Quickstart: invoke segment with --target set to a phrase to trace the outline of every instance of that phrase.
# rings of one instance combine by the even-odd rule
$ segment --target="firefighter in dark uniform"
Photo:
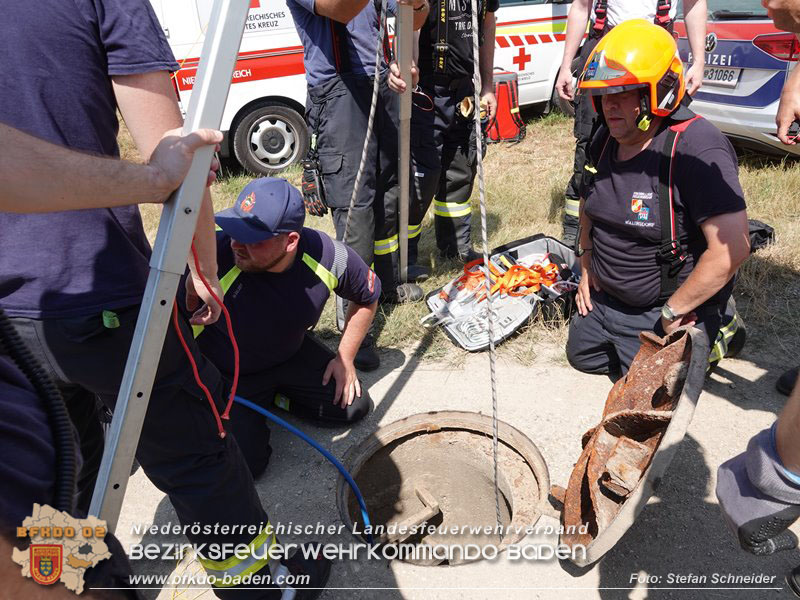
[[[598,43],[579,79],[580,92],[591,97],[602,123],[588,149],[587,174],[582,186],[580,244],[582,275],[576,298],[578,312],[571,321],[567,345],[567,358],[574,368],[591,373],[626,373],[640,346],[639,332],[652,329],[661,336],[689,324],[703,331],[714,348],[709,361],[716,362],[727,352],[726,328],[731,325],[723,322],[737,269],[748,256],[750,247],[745,202],[738,178],[737,158],[732,146],[718,129],[683,106],[684,91],[683,66],[676,54],[676,41],[664,29],[638,18],[621,24]]]
[[[569,11],[563,57],[555,88],[563,99],[574,103],[575,110],[574,131],[576,142],[573,173],[566,187],[562,239],[567,245],[574,246],[577,232],[580,184],[586,159],[586,151],[598,117],[586,95],[575,97],[572,80],[582,70],[588,57],[600,39],[617,24],[630,19],[646,19],[671,31],[677,10],[677,0],[582,0],[574,0]],[[685,75],[687,94],[693,94],[701,84],[704,64],[704,50],[706,26],[706,0],[685,0],[684,7],[686,29],[694,62]],[[580,46],[589,23],[588,40]],[[590,10],[593,16],[590,23]]]
[[[398,180],[397,175],[397,126],[399,106],[397,95],[388,88],[386,61],[378,68],[381,85],[366,165],[353,210],[348,210],[366,134],[375,72],[375,49],[378,42],[380,2],[373,0],[288,0],[288,5],[304,48],[304,62],[308,87],[307,120],[312,137],[309,157],[318,169],[324,192],[324,203],[331,208],[338,239],[344,241],[369,265],[373,264],[383,284],[384,300],[402,302],[422,300],[421,288],[412,284],[400,285],[397,267],[399,248],[397,225]],[[418,29],[428,12],[427,0],[407,0],[414,7],[414,24]],[[307,197],[307,207],[312,214],[319,214],[326,209],[317,210]],[[396,1],[388,0],[388,13],[395,12]],[[389,53],[388,38],[384,38],[384,53]]]
[[[476,173],[476,145],[473,115],[474,109],[472,10],[470,0],[438,0],[433,3],[428,17],[420,31],[418,65],[420,76],[418,93],[414,95],[411,129],[415,196],[409,216],[409,265],[415,265],[421,222],[432,200],[434,207],[436,240],[440,254],[467,262],[476,257],[471,244],[471,213],[470,198]],[[492,78],[495,38],[495,13],[499,6],[499,0],[479,1],[480,72],[482,84],[481,101],[490,118],[494,116],[496,105]],[[410,267],[409,277],[425,278],[425,270],[418,266]]]
[[[303,226],[305,214],[301,192],[282,178],[260,178],[244,187],[233,207],[217,214],[217,260],[222,290],[239,350],[240,361],[237,394],[270,410],[274,406],[324,425],[349,425],[366,416],[372,400],[359,381],[354,366],[355,355],[374,318],[381,290],[380,281],[354,250],[318,231]],[[263,472],[270,456],[269,431],[265,419],[244,406],[234,405],[230,414],[231,428],[255,478]],[[210,326],[192,328],[201,351],[231,381],[236,370],[226,324],[221,320]],[[318,322],[328,298],[334,294],[349,300],[345,327],[336,353],[329,349],[310,332]]]
[[[308,86],[306,118],[311,135],[311,145],[304,165],[303,194],[309,214],[322,217],[330,206],[338,240],[346,243],[369,265],[373,265],[382,283],[383,301],[400,303],[422,301],[423,293],[417,284],[399,282],[398,196],[398,133],[399,105],[397,95],[388,88],[386,61],[382,62],[378,72],[381,82],[365,167],[352,211],[349,207],[367,133],[375,71],[375,51],[378,41],[381,0],[286,0],[304,49],[304,64]],[[356,357],[356,367],[363,370],[375,370],[380,363],[372,334],[367,334]],[[394,13],[397,2],[412,4],[414,11],[414,28],[419,28],[428,11],[428,0],[386,0],[388,13]],[[339,328],[343,329],[348,304],[337,296],[337,319]],[[384,57],[389,53],[388,36],[383,39]]]

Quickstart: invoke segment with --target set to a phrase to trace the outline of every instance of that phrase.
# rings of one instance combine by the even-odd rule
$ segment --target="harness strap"
[[[434,50],[433,54],[434,60],[434,73],[439,74],[446,74],[447,59],[447,55],[449,47],[447,42],[448,38],[448,0],[439,0],[439,13],[437,17],[436,42],[434,45]]]
[[[595,18],[593,27],[593,31],[600,32],[605,29],[607,17],[607,0],[596,0],[595,7]]]
[[[350,55],[347,41],[349,34],[345,24],[339,22],[332,19],[328,19],[331,32],[335,67],[338,74],[345,74],[351,72],[351,66]]]
[[[673,168],[678,141],[681,134],[687,129],[689,125],[700,117],[696,115],[694,117],[669,127],[665,139],[659,169],[658,201],[661,226],[661,240],[657,256],[660,263],[660,303],[668,300],[678,287],[678,276],[687,257],[686,250],[678,236],[674,209]]]
[[[654,19],[654,23],[663,27],[669,27],[671,23],[670,13],[672,4],[672,0],[657,0],[656,7],[656,13]],[[597,34],[603,32],[607,24],[607,14],[608,0],[596,0],[595,7],[595,19],[592,29]]]
[[[670,15],[671,5],[671,0],[657,0],[656,16],[654,20],[655,24],[666,27],[671,23]]]
[[[701,117],[696,115],[690,119],[674,124],[669,127],[665,138],[659,165],[659,179],[657,197],[661,227],[661,238],[657,254],[657,259],[660,266],[660,291],[659,302],[666,302],[678,287],[678,279],[681,269],[687,258],[686,248],[678,234],[674,208],[673,167],[679,137],[692,123]],[[609,132],[604,130],[605,141],[599,154],[596,158],[590,156],[584,167],[583,196],[597,173],[597,168],[605,153],[611,138]]]

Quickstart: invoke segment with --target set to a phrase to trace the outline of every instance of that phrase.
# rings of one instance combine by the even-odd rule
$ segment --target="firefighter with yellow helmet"
[[[683,325],[693,325],[703,331],[714,344],[711,360],[724,357],[739,318],[725,318],[736,271],[750,251],[744,196],[738,178],[737,159],[731,144],[717,128],[687,109],[683,69],[674,38],[662,28],[644,20],[631,20],[618,25],[599,42],[585,64],[578,83],[579,93],[589,95],[602,123],[590,145],[581,194],[579,248],[582,276],[576,299],[578,311],[570,324],[567,351],[569,362],[580,371],[595,373],[626,373],[639,347],[639,332],[650,329],[663,336]]]

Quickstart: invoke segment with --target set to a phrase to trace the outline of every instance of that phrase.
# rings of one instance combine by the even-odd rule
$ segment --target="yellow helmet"
[[[601,114],[599,96],[641,88],[641,113],[637,122],[638,128],[647,131],[653,116],[667,117],[678,108],[685,92],[683,70],[675,39],[664,28],[642,19],[634,19],[619,24],[601,39],[589,57],[579,78],[578,92],[590,94],[596,111]]]

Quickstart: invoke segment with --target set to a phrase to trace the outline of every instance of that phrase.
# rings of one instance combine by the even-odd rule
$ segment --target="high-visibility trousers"
[[[472,116],[463,117],[458,105],[467,97],[473,98],[474,89],[471,77],[449,80],[436,77],[420,80],[420,89],[431,99],[417,98],[412,109],[411,135],[413,183],[414,196],[409,219],[410,226],[416,229],[409,231],[409,263],[416,262],[419,226],[429,206],[433,203],[437,247],[443,254],[451,255],[471,249],[471,197],[477,166],[474,120]]]

